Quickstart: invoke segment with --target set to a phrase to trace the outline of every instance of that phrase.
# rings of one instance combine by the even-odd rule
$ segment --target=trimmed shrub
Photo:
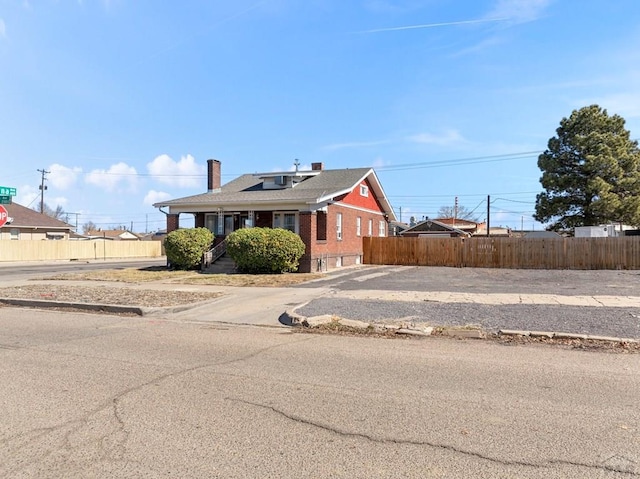
[[[257,227],[236,230],[227,237],[227,253],[234,261],[240,271],[250,273],[280,273],[296,271],[300,260],[305,251],[305,246],[300,236],[288,230],[282,229],[262,228]]]
[[[187,228],[173,231],[167,235],[164,242],[167,259],[172,268],[184,270],[197,269],[201,263],[202,255],[211,247],[214,237],[213,233],[205,228]]]

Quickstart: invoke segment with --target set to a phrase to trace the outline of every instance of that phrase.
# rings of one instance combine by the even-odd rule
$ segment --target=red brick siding
[[[363,253],[362,244],[362,237],[367,235],[367,226],[370,218],[374,222],[373,235],[377,236],[379,221],[386,221],[383,215],[359,210],[335,204],[329,206],[326,217],[327,227],[327,240],[317,240],[318,215],[314,213],[300,213],[300,235],[306,246],[305,254],[301,260],[300,267],[300,272],[313,272],[320,269],[319,261],[325,262],[324,268],[331,269],[336,267],[337,258],[342,258],[342,266],[347,266],[357,264],[357,260],[361,258]],[[337,239],[337,213],[342,213],[342,240]],[[356,218],[361,217],[361,236],[357,236]]]
[[[166,219],[167,229],[167,233],[169,233],[178,229],[179,229],[179,215],[177,214],[167,214]]]

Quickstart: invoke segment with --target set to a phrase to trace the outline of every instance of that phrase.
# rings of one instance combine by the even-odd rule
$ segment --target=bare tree
[[[456,213],[456,208],[452,206],[441,206],[437,213],[439,218],[452,218],[463,219],[473,221],[477,221],[477,217],[474,216],[472,211],[468,210],[465,206],[459,205]]]
[[[86,234],[91,231],[95,231],[97,230],[97,226],[91,221],[88,222],[82,225],[82,229],[84,234]]]
[[[36,211],[37,211],[55,219],[62,221],[65,214],[64,209],[61,205],[57,205],[54,210],[45,203],[43,205],[43,211],[40,211],[40,206],[36,207]]]

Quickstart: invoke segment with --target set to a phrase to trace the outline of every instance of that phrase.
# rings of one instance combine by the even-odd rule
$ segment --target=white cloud
[[[498,18],[503,18],[508,19],[509,23],[514,24],[519,24],[534,21],[541,17],[546,9],[551,4],[553,0],[497,0],[492,10],[484,16],[485,19]]]
[[[172,158],[165,154],[156,157],[152,162],[147,164],[147,168],[150,174],[158,181],[164,184],[186,188],[196,188],[206,186],[206,182],[202,178],[206,176],[206,166],[197,164],[191,155],[182,156],[179,162],[175,162]]]
[[[587,105],[596,104],[607,110],[608,115],[618,114],[626,119],[640,117],[640,90],[634,92],[616,93],[588,99],[583,99],[575,102],[575,106],[579,108]]]
[[[18,195],[12,199],[19,204],[26,207],[31,207],[36,204],[36,199],[40,197],[40,193],[38,189],[30,185],[23,185],[19,187],[18,186],[17,191]]]
[[[0,19],[0,38],[6,38],[6,26],[4,21],[1,17]]]
[[[58,164],[52,164],[49,168],[49,174],[47,178],[51,185],[60,190],[66,190],[75,184],[79,174],[82,172],[82,168],[76,167],[71,168]]]
[[[441,146],[447,146],[467,143],[467,140],[456,130],[446,130],[443,134],[437,135],[430,133],[423,133],[407,137],[408,141],[421,144],[427,144]]]
[[[371,166],[374,168],[379,168],[390,165],[390,162],[389,162],[385,160],[381,157],[376,157],[373,162]]]
[[[62,206],[63,208],[67,206],[69,201],[66,197],[56,197],[51,200],[47,201],[45,197],[45,203],[46,203],[53,209],[54,209],[58,206]]]
[[[111,166],[108,170],[98,169],[92,171],[85,176],[85,181],[109,192],[120,191],[135,191],[138,181],[137,172],[135,168],[130,166],[122,162],[120,162]]]
[[[144,196],[143,203],[146,205],[152,205],[158,202],[170,199],[173,196],[168,193],[160,191],[151,190]]]
[[[396,31],[433,28],[449,26],[455,26],[493,22],[499,22],[509,20],[506,18],[485,18],[481,19],[476,19],[447,22],[420,24],[373,29],[356,32],[354,33],[376,33]]]

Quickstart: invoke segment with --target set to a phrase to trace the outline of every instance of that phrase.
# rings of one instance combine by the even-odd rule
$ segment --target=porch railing
[[[206,269],[218,259],[226,253],[226,240],[223,241],[203,254],[202,263],[201,269]]]

